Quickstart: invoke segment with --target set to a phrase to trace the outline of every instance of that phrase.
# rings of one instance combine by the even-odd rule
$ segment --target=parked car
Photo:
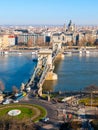
[[[18,103],[20,101],[16,100],[13,100],[13,103]]]
[[[10,101],[8,99],[2,102],[3,105],[8,104],[10,104]]]
[[[9,98],[7,98],[3,100],[2,104],[9,104],[13,102],[13,99]]]
[[[48,122],[50,120],[48,119],[50,118],[46,117],[41,120],[44,122]]]

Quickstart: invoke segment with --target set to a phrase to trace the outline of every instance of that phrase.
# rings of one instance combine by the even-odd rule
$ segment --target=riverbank
[[[4,50],[0,50],[0,55],[30,55],[37,54],[40,48],[41,49],[40,47],[39,47],[35,47],[37,48],[16,48],[18,49],[13,48],[15,49],[11,48],[13,49]],[[79,54],[84,53],[88,54],[91,53],[98,54],[98,48],[96,47],[80,47],[74,46],[76,47],[72,46],[74,47],[63,47],[63,50],[64,54],[69,54],[73,53],[73,54],[75,53]]]
[[[33,51],[35,50],[12,50],[6,51],[2,50],[1,52],[0,50],[0,55],[37,55],[38,50]]]

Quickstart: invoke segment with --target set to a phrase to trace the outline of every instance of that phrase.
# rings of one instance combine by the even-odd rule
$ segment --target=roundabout
[[[47,113],[46,109],[38,105],[32,104],[14,104],[16,105],[12,104],[8,104],[10,105],[6,105],[0,106],[0,118],[5,118],[3,117],[10,119],[8,118],[12,118],[17,119],[21,121],[24,120],[28,121],[29,120],[33,120],[31,121],[35,122],[41,119],[47,115]]]

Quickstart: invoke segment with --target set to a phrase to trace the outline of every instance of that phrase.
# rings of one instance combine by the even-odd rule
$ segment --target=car
[[[23,92],[23,96],[26,96],[27,95],[26,92]]]
[[[20,101],[16,100],[13,100],[13,103],[18,103]]]
[[[13,99],[11,98],[5,98],[2,103],[3,104],[9,104],[13,102]]]
[[[48,122],[50,120],[48,119],[50,118],[46,117],[41,120],[44,122]]]
[[[10,104],[10,101],[8,99],[2,102],[3,105],[8,104]]]

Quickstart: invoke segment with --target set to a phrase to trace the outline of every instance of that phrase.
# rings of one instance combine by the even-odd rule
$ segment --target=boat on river
[[[72,55],[72,52],[70,51],[66,51],[65,50],[64,55]]]

